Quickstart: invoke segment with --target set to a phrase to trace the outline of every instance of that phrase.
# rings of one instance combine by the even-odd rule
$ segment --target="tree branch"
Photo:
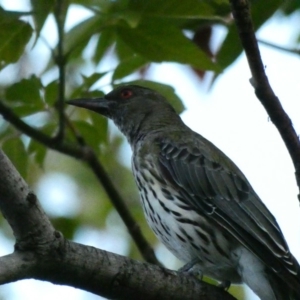
[[[37,244],[41,244],[49,242],[43,239],[50,236],[54,230],[49,220],[42,209],[34,194],[32,194],[24,180],[14,168],[11,163],[0,149],[0,166],[1,170],[0,175],[0,187],[1,195],[0,208],[5,218],[11,226],[19,248],[22,249],[23,239],[26,240],[27,248],[30,247],[28,241],[29,239],[34,248]]]
[[[36,197],[30,191],[27,185],[2,151],[0,151],[0,208],[13,230],[17,240],[15,252],[0,258],[0,284],[7,283],[26,278],[31,278],[49,281],[56,284],[70,285],[106,297],[116,299],[178,299],[185,300],[200,299],[215,300],[219,299],[230,300],[234,299],[230,294],[219,288],[200,281],[191,276],[161,268],[161,267],[144,263],[91,247],[78,244],[64,239],[61,233],[56,231],[43,211]]]
[[[253,26],[248,1],[246,0],[230,0],[232,11],[236,24],[241,42],[246,54],[249,66],[252,74],[251,83],[255,90],[256,95],[266,110],[271,120],[278,130],[288,150],[294,165],[296,180],[299,189],[300,191],[300,143],[299,138],[293,127],[291,120],[284,110],[279,100],[273,91],[266,76],[259,50]],[[298,197],[300,201],[300,193]]]
[[[98,179],[101,183],[107,194],[129,231],[142,256],[147,262],[160,265],[154,254],[153,250],[143,235],[139,227],[125,204],[124,200],[122,198],[111,182],[108,175],[100,163],[92,149],[86,146],[82,147],[63,142],[55,138],[53,139],[22,121],[18,116],[14,114],[12,110],[0,101],[0,114],[10,123],[23,133],[36,140],[49,148],[71,156],[84,161],[89,165]]]
[[[267,41],[262,40],[258,39],[258,43],[259,43],[272,48],[280,51],[284,51],[289,53],[292,54],[300,55],[300,49],[293,48],[289,48],[274,44]]]
[[[65,72],[66,58],[64,52],[64,28],[66,13],[66,6],[67,4],[65,0],[59,0],[55,2],[55,12],[54,14],[56,22],[58,35],[58,42],[57,53],[54,60],[58,67],[59,73],[58,92],[57,109],[59,117],[59,129],[56,138],[60,141],[62,141],[64,137],[65,123],[64,107],[65,95]]]

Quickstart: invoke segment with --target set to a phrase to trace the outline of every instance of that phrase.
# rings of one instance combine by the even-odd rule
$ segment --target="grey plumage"
[[[112,119],[125,135],[132,146],[133,154],[133,170],[140,193],[143,207],[148,223],[161,241],[183,262],[197,261],[197,266],[203,273],[220,281],[230,281],[234,283],[244,282],[263,300],[277,300],[300,299],[300,266],[291,253],[276,220],[260,199],[238,167],[222,152],[205,138],[189,129],[163,97],[155,91],[137,86],[122,86],[100,99],[72,100],[70,104],[86,108],[97,112]]]

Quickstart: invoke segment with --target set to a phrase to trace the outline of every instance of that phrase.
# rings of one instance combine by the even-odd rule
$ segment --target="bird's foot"
[[[223,281],[218,284],[218,287],[225,290],[226,291],[230,288],[231,282],[229,280],[225,280]]]
[[[203,274],[198,264],[198,260],[197,259],[193,259],[193,260],[186,264],[177,271],[181,273],[186,273],[192,276],[200,279],[201,280],[202,280]]]

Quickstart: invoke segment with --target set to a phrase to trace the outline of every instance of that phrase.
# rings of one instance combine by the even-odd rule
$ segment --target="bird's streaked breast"
[[[146,218],[149,225],[161,242],[177,257],[183,261],[188,262],[196,258],[202,263],[204,269],[213,268],[217,265],[222,268],[222,264],[227,267],[232,264],[232,258],[225,253],[229,253],[230,242],[224,236],[208,226],[206,221],[206,217],[191,209],[182,196],[175,190],[166,184],[155,169],[155,165],[151,159],[144,159],[140,162],[138,156],[133,156],[132,167],[136,182],[140,193],[140,197]],[[235,278],[231,281],[238,281],[239,279]]]

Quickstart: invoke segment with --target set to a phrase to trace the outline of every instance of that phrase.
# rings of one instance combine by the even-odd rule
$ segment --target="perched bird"
[[[221,151],[209,141],[186,126],[166,99],[157,92],[140,86],[126,85],[117,88],[102,98],[92,99],[80,99],[68,101],[69,104],[88,109],[112,119],[129,141],[133,151],[132,168],[139,191],[142,205],[148,223],[158,238],[174,255],[187,264],[185,269],[197,267],[201,273],[224,283],[245,283],[263,300],[283,300],[300,299],[300,266],[291,253],[276,220],[257,195],[246,178],[236,165]]]

